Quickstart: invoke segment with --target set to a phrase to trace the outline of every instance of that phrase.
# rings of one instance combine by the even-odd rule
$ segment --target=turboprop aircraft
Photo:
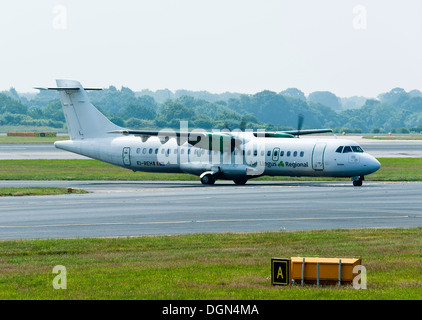
[[[135,171],[174,173],[186,173],[199,176],[202,184],[214,184],[217,179],[232,180],[237,184],[245,184],[249,179],[266,175],[271,176],[344,177],[351,178],[354,186],[361,186],[365,176],[380,169],[380,163],[372,156],[364,151],[356,142],[342,139],[298,139],[301,135],[333,131],[329,129],[301,130],[301,123],[297,130],[277,132],[228,130],[208,132],[204,130],[189,130],[187,122],[182,121],[180,130],[165,129],[160,131],[134,130],[123,128],[112,123],[89,101],[86,90],[102,90],[94,88],[84,88],[77,80],[56,80],[57,88],[36,88],[47,90],[58,90],[68,129],[70,140],[55,142],[55,147]]]

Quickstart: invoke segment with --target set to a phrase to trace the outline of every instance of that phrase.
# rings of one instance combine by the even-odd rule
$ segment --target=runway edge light
[[[291,283],[290,278],[290,269],[291,259],[285,258],[272,258],[271,261],[271,284],[274,285],[286,286],[290,284]]]

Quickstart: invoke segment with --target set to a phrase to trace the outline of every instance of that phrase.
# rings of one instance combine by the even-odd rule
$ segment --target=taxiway
[[[0,239],[78,238],[83,237],[109,237],[220,232],[248,232],[348,228],[414,227],[422,225],[422,183],[397,183],[365,182],[364,187],[353,187],[350,182],[250,182],[244,186],[237,186],[230,182],[219,182],[213,186],[204,186],[197,182],[177,182],[69,181],[0,181],[0,187],[49,186],[80,188],[93,193],[78,195],[18,197],[0,198]]]

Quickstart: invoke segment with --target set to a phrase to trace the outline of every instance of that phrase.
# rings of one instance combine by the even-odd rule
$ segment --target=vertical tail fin
[[[114,124],[103,115],[95,106],[91,104],[85,90],[78,81],[70,80],[56,80],[58,88],[39,88],[37,89],[57,90],[59,93],[62,106],[68,129],[69,135],[71,140],[79,140],[93,138],[107,137],[107,132],[115,130],[121,130],[124,129]],[[86,90],[94,90],[92,89],[86,88]]]

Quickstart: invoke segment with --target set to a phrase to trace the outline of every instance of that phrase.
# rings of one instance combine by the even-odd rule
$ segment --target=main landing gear
[[[241,177],[233,179],[234,183],[238,185],[245,185],[248,180],[246,177]]]
[[[214,175],[210,173],[207,173],[200,177],[200,179],[202,184],[207,185],[212,185],[214,184],[216,180]],[[247,183],[248,179],[245,177],[236,177],[238,178],[234,178],[233,180],[236,185],[244,185]]]
[[[351,178],[353,182],[353,185],[356,186],[362,186],[364,180],[364,176],[356,176],[358,177],[353,177]]]
[[[206,174],[201,177],[201,182],[202,184],[211,185],[215,183],[215,179],[212,174],[208,173],[210,174]]]

